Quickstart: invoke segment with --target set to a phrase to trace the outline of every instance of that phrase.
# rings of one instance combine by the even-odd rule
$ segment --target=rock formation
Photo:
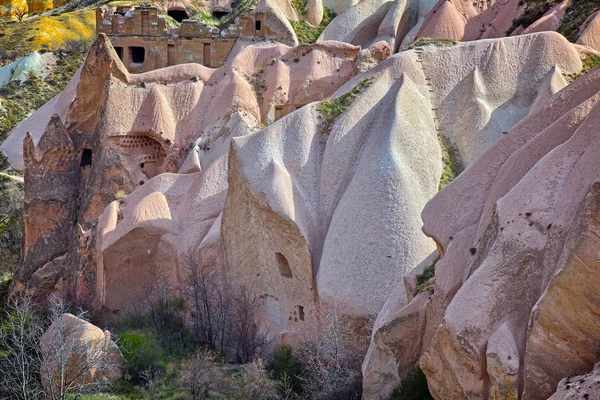
[[[52,393],[56,396],[62,391],[66,394],[78,388],[91,387],[98,383],[103,384],[112,383],[122,376],[123,357],[118,347],[111,339],[110,332],[101,329],[71,314],[65,313],[54,321],[41,338],[40,344],[43,360],[41,370],[42,382],[46,393]]]
[[[104,279],[110,281],[116,278],[103,268],[102,257],[106,253],[113,271],[127,275],[127,258],[123,259],[117,249],[131,244],[130,231],[141,233],[140,224],[151,224],[167,217],[176,218],[172,230],[152,232],[158,240],[163,233],[182,234],[185,223],[194,212],[206,226],[205,231],[189,224],[190,234],[174,253],[179,255],[199,245],[221,211],[227,184],[226,173],[211,173],[228,164],[222,158],[228,151],[230,138],[248,134],[303,105],[328,96],[359,71],[363,59],[386,57],[390,52],[378,47],[359,58],[360,48],[340,43],[327,43],[291,48],[284,46],[246,49],[224,67],[214,70],[193,64],[176,66],[139,75],[128,74],[104,35],[100,36],[81,71],[75,78],[77,90],[63,122],[58,115],[53,117],[36,147],[33,135],[26,139],[24,155],[26,181],[26,239],[23,263],[16,277],[15,290],[27,289],[41,296],[55,290],[74,292],[75,298],[105,299]],[[142,204],[128,198],[123,207],[123,223],[113,232],[114,226],[100,225],[98,230],[93,229],[105,208],[116,199],[119,211],[123,196],[146,184],[137,198]],[[196,186],[216,207],[204,214],[192,210],[201,200],[193,192],[185,193],[191,182],[203,175],[210,179],[210,184]],[[182,212],[163,213],[168,201],[182,202],[181,193],[189,198],[189,216]],[[174,176],[167,184],[162,180],[181,169],[180,173],[194,173],[195,178]],[[35,127],[46,116],[44,111],[30,117]],[[146,201],[141,193],[151,193],[159,191],[154,200]],[[130,221],[127,206],[132,203],[131,210],[141,214]],[[126,253],[139,262],[143,262],[131,248]],[[109,301],[120,305],[110,309],[121,309],[120,299],[114,297]],[[179,194],[163,184],[179,186]],[[57,212],[47,213],[48,207],[55,207]],[[173,256],[165,247],[167,260]],[[135,275],[131,277],[137,282],[143,277]],[[105,221],[112,221],[108,211]],[[106,238],[96,236],[101,230]],[[159,179],[148,183],[157,174]],[[80,235],[87,231],[85,241]]]
[[[556,393],[547,400],[563,400],[583,398],[584,399],[591,399],[600,398],[599,376],[598,378],[600,365],[596,364],[591,372],[587,374],[578,376],[573,376],[562,379],[559,383]]]
[[[435,265],[435,281],[403,307],[401,299],[391,298],[387,301],[397,305],[380,316],[370,363],[365,364],[367,379],[371,368],[374,372],[374,382],[382,369],[389,375],[408,373],[419,358],[434,397],[442,399],[510,398],[547,399],[563,376],[588,372],[598,358],[597,347],[598,336],[590,313],[597,307],[597,296],[588,289],[595,284],[590,270],[597,261],[596,240],[597,189],[594,154],[595,110],[600,79],[600,71],[595,70],[541,104],[479,157],[453,182],[436,195],[425,207],[422,214],[424,232],[436,241],[441,256]]]
[[[25,172],[25,237],[22,257],[11,292],[26,291],[40,301],[53,291],[69,295],[75,302],[116,316],[131,309],[156,271],[175,285],[182,279],[189,254],[217,271],[224,286],[247,285],[261,299],[260,325],[275,340],[293,342],[312,318],[317,303],[338,303],[346,316],[361,318],[377,312],[371,343],[363,365],[363,398],[383,398],[419,366],[435,399],[543,399],[586,388],[595,373],[574,386],[560,380],[567,376],[587,373],[600,358],[600,331],[596,323],[599,204],[597,137],[600,70],[588,71],[596,46],[597,13],[587,18],[575,46],[557,33],[572,4],[569,0],[555,4],[527,27],[514,22],[528,6],[517,0],[464,2],[442,1],[309,1],[306,19],[317,26],[325,6],[340,11],[315,44],[298,46],[291,22],[300,17],[290,1],[261,0],[252,12],[274,32],[280,43],[239,41],[214,69],[195,63],[174,65],[137,74],[130,73],[105,34],[101,34],[67,89],[23,122],[2,145],[12,166]],[[101,330],[86,325],[84,338],[106,338]],[[230,10],[228,1],[210,1],[211,10]]]

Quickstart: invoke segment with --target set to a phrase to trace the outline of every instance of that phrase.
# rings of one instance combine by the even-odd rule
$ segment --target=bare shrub
[[[182,385],[189,394],[193,400],[201,400],[208,399],[211,387],[214,383],[214,375],[212,370],[216,357],[213,351],[206,348],[195,353],[190,360],[183,364],[180,381]]]
[[[0,398],[8,398],[22,400],[38,399],[44,396],[40,380],[41,355],[39,349],[39,341],[44,329],[42,321],[42,317],[29,296],[22,294],[13,298],[7,310],[0,329],[0,380]]]
[[[110,339],[99,341],[80,340],[85,324],[85,313],[81,312],[76,316],[67,313],[68,310],[63,300],[56,296],[51,296],[48,313],[52,324],[42,339],[41,346],[43,355],[40,370],[47,397],[52,400],[64,400],[71,397],[78,397],[84,394],[96,392],[110,385],[105,376],[113,374],[120,368],[119,360],[112,351]]]
[[[304,366],[305,372],[302,378],[303,382],[303,391],[307,398],[318,400],[359,398],[362,390],[361,364],[367,349],[369,337],[368,332],[365,328],[367,321],[356,321],[344,315],[339,301],[335,301],[329,304],[318,304],[315,310],[313,322],[307,326],[303,340],[298,347],[298,357]]]
[[[181,290],[188,302],[191,318],[191,323],[196,340],[209,348],[223,353],[228,350],[238,363],[248,363],[260,356],[266,348],[267,342],[266,334],[261,330],[257,323],[257,313],[260,306],[258,299],[254,293],[243,285],[237,288],[225,288],[217,270],[213,266],[203,263],[199,256],[189,249],[183,257],[185,270],[185,274],[182,281]]]
[[[241,285],[238,289],[234,291],[231,303],[231,319],[229,331],[230,333],[230,347],[237,362],[244,364],[251,362],[260,357],[266,349],[268,342],[266,334],[257,323],[257,313],[260,305],[257,298],[253,292],[245,286]]]
[[[143,382],[143,387],[145,392],[150,399],[158,399],[160,394],[161,388],[161,383],[163,376],[162,371],[150,367],[143,371],[142,371],[140,375]]]
[[[183,257],[184,261],[185,273],[182,284],[182,292],[188,300],[191,311],[191,321],[196,340],[212,349],[225,352],[227,341],[228,320],[231,303],[229,296],[225,295],[217,272],[214,267],[202,263],[199,256],[189,249]]]
[[[259,400],[273,400],[278,399],[278,392],[277,383],[270,379],[268,372],[264,368],[261,358],[254,361],[243,366],[243,371],[234,375],[232,381],[236,399]]]

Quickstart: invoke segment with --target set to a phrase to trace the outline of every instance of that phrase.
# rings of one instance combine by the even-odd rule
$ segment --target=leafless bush
[[[329,304],[319,304],[315,310],[313,323],[308,325],[304,338],[298,348],[298,357],[306,370],[303,378],[303,389],[308,398],[322,400],[327,399],[352,398],[361,394],[361,366],[368,344],[368,329],[364,331],[365,321],[358,322],[344,315],[339,300]]]
[[[213,266],[207,265],[190,250],[184,256],[185,274],[181,291],[189,301],[188,305],[191,309],[191,321],[196,339],[210,348],[222,352],[229,350],[238,363],[248,363],[260,356],[267,344],[266,335],[257,324],[256,317],[259,306],[258,300],[252,291],[243,285],[237,288],[224,289],[217,270]]]
[[[233,376],[232,381],[235,394],[235,398],[239,399],[256,400],[274,400],[278,399],[277,383],[270,379],[268,372],[264,368],[261,358],[254,361],[243,366],[243,371]]]
[[[185,270],[182,287],[182,292],[189,301],[191,309],[191,322],[193,326],[193,331],[197,341],[204,344],[212,349],[224,352],[226,347],[228,320],[231,304],[229,297],[225,295],[217,272],[214,268],[203,263],[198,255],[189,250],[183,257]]]
[[[150,399],[157,399],[159,398],[161,382],[162,378],[162,372],[158,370],[151,368],[145,369],[147,370],[142,371],[140,375],[143,382],[143,386],[146,393]]]
[[[194,354],[192,358],[184,364],[182,368],[181,383],[185,390],[189,392],[192,400],[203,400],[209,398],[209,392],[214,382],[214,375],[212,371],[212,367],[216,358],[214,352],[208,349],[202,349]]]
[[[85,322],[85,313],[81,312],[75,317],[65,313],[68,311],[64,301],[58,297],[54,296],[50,298],[49,314],[52,324],[42,339],[41,346],[43,355],[40,370],[47,396],[50,400],[64,400],[71,396],[77,397],[87,393],[92,393],[107,387],[110,383],[105,377],[115,373],[120,367],[119,360],[113,356],[110,340],[97,341],[81,340]]]
[[[237,362],[244,364],[251,362],[261,355],[265,351],[268,344],[267,336],[257,324],[257,312],[260,305],[254,293],[245,286],[241,285],[238,289],[234,291],[231,303],[231,321],[229,330],[230,334],[230,347],[234,354]]]
[[[178,297],[176,289],[162,271],[156,266],[151,268],[150,273],[143,285],[142,295],[136,301],[134,314],[139,318],[146,318],[149,324],[156,336],[166,348],[172,349],[183,344],[185,332],[185,327],[182,314],[184,305],[182,298]]]
[[[5,316],[0,332],[0,372],[0,398],[7,396],[12,399],[29,400],[42,398],[43,394],[40,378],[41,355],[39,349],[39,341],[43,331],[42,317],[29,296],[22,294],[13,298]]]

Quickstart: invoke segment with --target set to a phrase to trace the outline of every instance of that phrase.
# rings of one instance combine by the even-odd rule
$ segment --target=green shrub
[[[299,17],[298,21],[289,20],[296,34],[299,43],[310,44],[316,42],[318,38],[326,27],[337,15],[333,10],[328,9],[324,9],[321,23],[317,26],[313,26],[306,20],[307,2],[304,0],[294,0],[293,4],[298,12]]]
[[[304,367],[296,357],[293,352],[293,348],[288,345],[279,345],[274,349],[266,366],[267,369],[271,374],[273,378],[279,381],[286,381],[285,383],[290,385],[293,392],[298,394],[301,390],[301,386],[302,376],[304,372]]]
[[[356,86],[346,93],[333,99],[323,101],[317,106],[317,110],[323,119],[322,128],[324,133],[328,134],[330,131],[336,118],[349,108],[349,106],[353,103],[357,96],[361,92],[372,84],[373,79],[372,77],[361,80]]]
[[[586,73],[600,65],[600,56],[593,53],[586,52],[582,56],[582,62],[583,66],[581,71],[577,73],[567,75],[567,79],[570,83]]]
[[[438,190],[440,190],[455,179],[463,170],[463,168],[458,151],[450,142],[450,141],[438,135],[438,140],[441,148],[442,154],[443,169],[439,184]]]
[[[168,358],[163,351],[159,341],[150,333],[142,330],[125,330],[118,332],[118,343],[124,357],[126,373],[130,375],[133,382],[138,383],[143,383],[142,374],[149,369],[163,372],[167,370]]]
[[[558,30],[559,33],[566,37],[569,41],[574,42],[579,38],[579,28],[591,14],[600,8],[600,3],[596,0],[578,0],[573,2],[566,11],[565,15]]]
[[[404,379],[400,385],[395,388],[389,398],[389,400],[433,400],[428,388],[427,381],[425,374],[418,368]]]
[[[435,276],[435,267],[440,258],[439,256],[435,258],[432,264],[426,266],[420,274],[416,276],[416,281],[417,285],[416,289],[415,294],[420,292],[429,281],[431,279]]]

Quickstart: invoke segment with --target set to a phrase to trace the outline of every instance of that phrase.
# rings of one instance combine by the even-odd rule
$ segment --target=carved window
[[[189,17],[186,11],[182,9],[169,9],[167,13],[167,14],[175,20],[180,23],[185,19],[188,19]]]
[[[84,149],[82,153],[81,161],[80,163],[80,167],[84,167],[91,166],[92,164],[92,150],[90,149]]]
[[[143,64],[145,60],[145,48],[143,47],[139,47],[133,46],[135,47],[130,47],[131,61],[135,64]]]
[[[278,252],[277,254],[276,252],[276,258],[280,274],[284,277],[288,278],[292,278],[293,277],[292,272],[287,259],[283,254]]]

